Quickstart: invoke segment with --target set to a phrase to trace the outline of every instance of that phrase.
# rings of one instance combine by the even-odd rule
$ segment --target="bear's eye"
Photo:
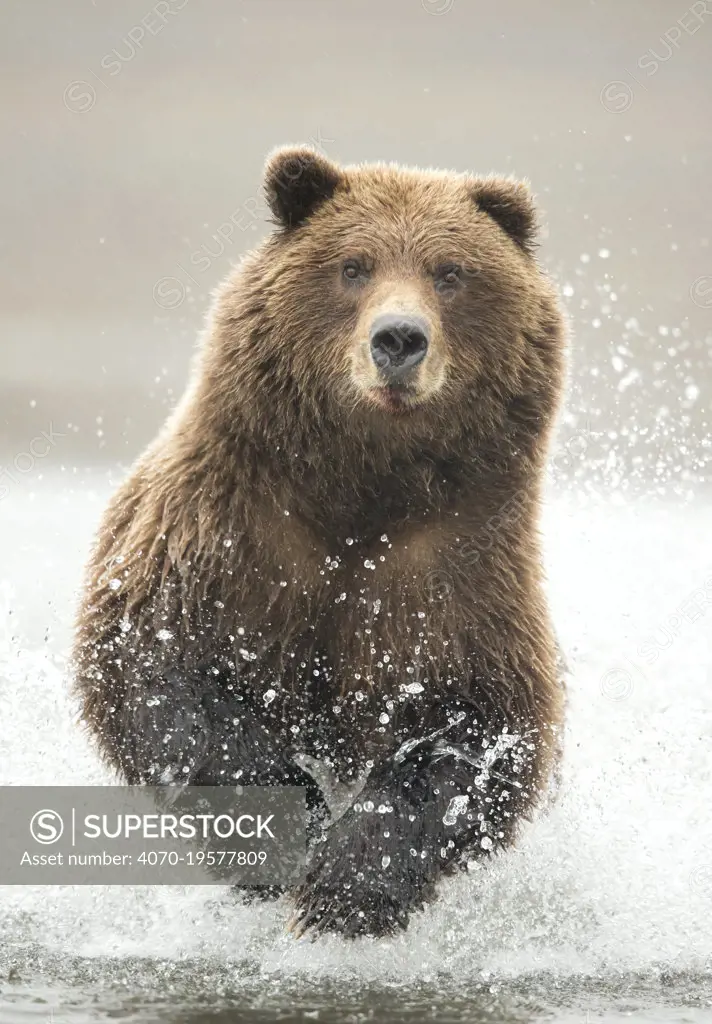
[[[438,268],[435,274],[435,285],[438,290],[445,290],[453,288],[461,281],[462,269],[459,265],[453,264],[447,264]]]
[[[349,281],[357,281],[367,275],[366,269],[363,266],[357,259],[350,259],[345,261],[342,271],[343,277]]]

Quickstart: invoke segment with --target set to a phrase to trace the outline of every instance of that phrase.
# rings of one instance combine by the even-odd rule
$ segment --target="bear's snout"
[[[430,342],[429,330],[425,321],[418,317],[386,313],[375,318],[370,331],[370,342],[371,356],[385,383],[389,385],[398,385],[407,383],[413,372],[424,359]]]

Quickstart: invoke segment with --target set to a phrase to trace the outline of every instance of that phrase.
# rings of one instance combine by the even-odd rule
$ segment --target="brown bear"
[[[404,926],[447,871],[505,846],[545,789],[557,756],[564,701],[542,581],[538,519],[545,458],[564,376],[564,329],[554,290],[535,260],[536,213],[527,187],[517,181],[382,165],[343,167],[302,146],[276,151],[266,166],[265,189],[276,230],[232,273],[217,294],[186,396],[109,505],[90,561],[74,656],[84,715],[107,758],[130,783],[304,785],[317,836],[303,882],[293,894],[295,931],[382,935]],[[352,792],[346,808],[329,822],[326,778]]]

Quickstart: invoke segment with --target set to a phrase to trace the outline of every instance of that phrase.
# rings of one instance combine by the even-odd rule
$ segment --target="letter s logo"
[[[55,811],[48,809],[44,809],[35,813],[30,822],[30,830],[31,834],[36,841],[43,845],[48,845],[57,842],[63,834],[64,826],[61,816]]]

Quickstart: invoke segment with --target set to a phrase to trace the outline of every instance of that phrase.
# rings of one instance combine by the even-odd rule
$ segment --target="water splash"
[[[515,848],[444,883],[439,902],[414,918],[407,935],[346,945],[336,937],[297,942],[283,932],[289,909],[283,904],[245,907],[223,888],[35,887],[2,889],[0,937],[16,958],[31,950],[34,964],[60,975],[70,965],[105,962],[112,974],[137,963],[211,964],[210,971],[227,972],[234,984],[255,974],[276,979],[357,980],[359,984],[443,982],[514,983],[533,977],[567,978],[669,970],[707,978],[712,964],[712,810],[709,799],[712,788],[712,606],[699,603],[712,569],[699,555],[708,550],[708,510],[581,504],[572,499],[549,507],[546,530],[551,597],[571,675],[565,759],[558,799],[523,832]],[[0,630],[0,784],[111,782],[76,721],[76,709],[67,694],[65,659],[52,648],[27,649],[6,626],[15,599],[7,584],[2,591],[4,631]],[[697,615],[681,612],[697,593]],[[667,640],[658,629],[667,623]]]

